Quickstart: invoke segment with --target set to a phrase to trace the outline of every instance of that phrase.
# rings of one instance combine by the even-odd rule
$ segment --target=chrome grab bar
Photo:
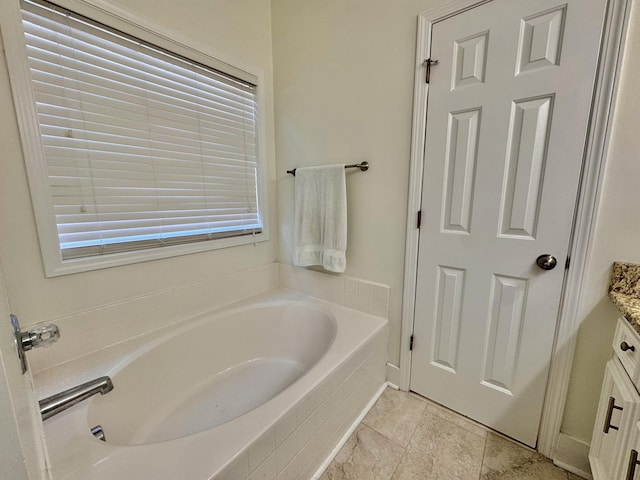
[[[53,395],[39,401],[40,411],[43,421],[98,393],[103,395],[114,389],[111,379],[107,376],[103,376]]]

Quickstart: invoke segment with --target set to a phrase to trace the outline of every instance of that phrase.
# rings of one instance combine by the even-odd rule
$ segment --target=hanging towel
[[[345,165],[331,165],[316,167],[297,168],[295,174],[294,248],[293,257],[293,264],[297,266],[321,265],[325,270],[340,273],[345,272],[346,262],[347,228],[347,217]]]

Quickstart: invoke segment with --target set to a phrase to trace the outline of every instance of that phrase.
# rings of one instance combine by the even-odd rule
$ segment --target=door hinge
[[[433,60],[431,58],[427,59],[422,63],[426,66],[426,83],[429,84],[430,82],[431,66],[433,65],[437,65],[439,64],[439,60]]]
[[[413,351],[414,341],[414,335],[412,334],[410,338],[410,343],[409,347],[410,351]]]
[[[571,261],[570,256],[568,256],[566,257],[565,266],[565,270],[569,269]]]
[[[417,212],[417,228],[419,229],[421,226],[421,210]]]

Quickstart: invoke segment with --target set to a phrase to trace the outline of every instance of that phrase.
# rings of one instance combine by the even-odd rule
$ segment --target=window
[[[150,43],[44,1],[21,0],[21,6],[30,75],[49,202],[48,211],[55,219],[59,264],[106,266],[150,258],[139,250],[170,250],[152,255],[158,257],[194,251],[183,245],[207,243],[196,250],[254,242],[264,229],[261,214],[257,76],[232,68],[229,73]],[[101,261],[97,257],[118,259]]]

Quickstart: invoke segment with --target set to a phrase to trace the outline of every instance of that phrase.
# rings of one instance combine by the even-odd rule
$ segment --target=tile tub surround
[[[27,355],[32,373],[36,375],[45,370],[133,339],[144,336],[171,326],[175,326],[199,314],[213,310],[275,288],[277,284],[277,263],[269,264],[224,275],[216,275],[168,289],[156,291],[151,294],[135,297],[111,304],[102,305],[62,317],[47,319],[45,323],[53,323],[59,326],[61,334],[60,341],[48,348],[32,349]],[[21,322],[24,328],[34,327]]]
[[[280,263],[278,273],[278,282],[279,286],[297,291],[318,298],[374,315],[388,319],[390,286],[343,275],[337,275]]]
[[[61,335],[60,341],[50,348],[34,349],[27,355],[33,373],[37,374],[44,370],[129,340],[136,337],[145,335],[179,323],[201,313],[222,307],[280,286],[373,315],[388,318],[389,290],[388,286],[351,277],[334,275],[277,263],[273,263],[221,276],[215,276],[169,289],[111,304],[102,305],[62,317],[49,319],[45,323],[55,323],[60,327]],[[31,328],[35,325],[22,325]]]
[[[292,480],[309,479],[329,455],[384,383],[388,327],[384,320],[287,290],[281,289],[261,294],[240,304],[267,301],[275,297],[308,302],[333,309],[336,315],[349,315],[340,336],[340,319],[334,346],[314,368],[318,374],[325,371],[325,375],[305,375],[273,399],[245,415],[213,429],[169,442],[120,448],[84,437],[88,402],[81,403],[44,423],[54,473],[57,479],[117,478],[124,480],[143,478],[175,479],[179,468],[179,478],[229,480]],[[118,364],[136,355],[135,350],[144,346],[143,338],[139,337],[47,370],[37,376],[38,396],[42,397],[96,376],[107,373]],[[212,465],[233,458],[218,475],[211,476],[217,469]],[[102,461],[106,450],[112,450],[116,463]],[[247,440],[240,443],[235,439],[247,431]],[[233,442],[242,447],[231,456]],[[163,332],[148,335],[147,342]]]
[[[619,262],[614,262],[612,269],[611,279],[609,289],[609,297],[620,312],[629,322],[636,331],[640,334],[640,265],[631,263]]]
[[[423,398],[388,388],[379,399],[320,478],[320,480],[547,480],[576,480],[580,478],[557,467],[536,452],[494,433],[483,426]]]

